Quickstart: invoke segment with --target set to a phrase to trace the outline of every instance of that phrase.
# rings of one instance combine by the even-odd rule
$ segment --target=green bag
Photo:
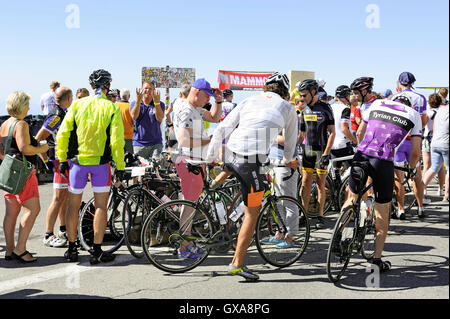
[[[8,138],[5,145],[4,150],[5,155],[3,160],[0,166],[0,189],[1,189],[13,195],[16,195],[22,192],[25,186],[26,182],[31,174],[33,170],[33,165],[27,161],[24,155],[22,153],[22,159],[16,155],[12,156],[7,154],[10,146],[15,125],[20,120],[16,120],[11,126],[9,132]]]

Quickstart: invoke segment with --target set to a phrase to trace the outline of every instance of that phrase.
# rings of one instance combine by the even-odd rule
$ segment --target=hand
[[[160,102],[160,91],[158,90],[154,90],[152,96],[154,103],[155,104],[161,103]]]
[[[330,161],[330,155],[322,155],[320,162],[320,165],[324,168],[328,166]]]
[[[294,170],[295,170],[301,165],[299,161],[296,159],[295,159],[285,164],[285,166]]]
[[[59,173],[65,177],[67,180],[68,178],[69,164],[66,160],[66,162],[60,162],[59,165]]]
[[[140,88],[136,88],[136,103],[141,102],[143,97],[143,90]]]
[[[213,93],[216,95],[215,100],[215,102],[223,102],[223,94],[221,90],[217,88],[212,88]]]
[[[42,145],[41,144],[42,151],[39,153],[46,153],[48,151],[49,147],[47,143]]]

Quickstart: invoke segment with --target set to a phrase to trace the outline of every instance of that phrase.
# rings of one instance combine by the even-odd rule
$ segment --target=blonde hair
[[[9,115],[14,117],[19,115],[23,112],[25,108],[29,106],[30,96],[24,92],[16,91],[11,94],[7,97],[6,104],[6,110]]]

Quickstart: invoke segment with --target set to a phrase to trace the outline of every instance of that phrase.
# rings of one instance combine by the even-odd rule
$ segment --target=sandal
[[[26,251],[19,255],[15,254],[17,253],[12,252],[11,256],[12,258],[17,260],[21,262],[22,263],[29,263],[37,261],[37,258],[35,258],[32,260],[24,260],[26,259],[22,258],[28,254],[32,257],[33,257],[32,254],[27,251]]]

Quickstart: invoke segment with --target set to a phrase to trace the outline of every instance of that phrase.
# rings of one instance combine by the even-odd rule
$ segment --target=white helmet
[[[286,74],[282,74],[278,72],[274,72],[276,73],[272,73],[268,78],[265,84],[276,83],[278,83],[282,85],[288,90],[289,90],[289,80]]]

